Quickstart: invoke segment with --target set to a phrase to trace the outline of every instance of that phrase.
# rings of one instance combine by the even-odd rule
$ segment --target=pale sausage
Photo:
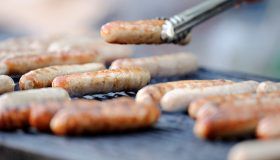
[[[176,76],[185,75],[189,73],[194,72],[198,67],[197,59],[196,58],[193,54],[187,53],[172,53],[174,54],[156,56],[148,57],[141,58],[119,59],[115,61],[111,64],[110,69],[126,68],[133,67],[141,67],[146,69],[150,72],[152,77],[161,76]]]
[[[226,84],[233,83],[233,82],[228,80],[224,80],[220,79],[222,80],[187,80],[175,81],[171,82],[161,83],[150,85],[147,86],[139,90],[136,96],[136,101],[139,102],[147,102],[152,103],[159,104],[160,100],[165,93],[174,89],[181,88],[199,88],[208,86],[212,86]]]
[[[173,90],[165,94],[161,100],[161,106],[164,111],[172,112],[179,111],[183,111],[187,110],[189,105],[192,101],[197,99],[200,98],[213,95],[227,95],[232,94],[251,93],[255,93],[258,85],[258,82],[254,81],[243,81],[245,82],[240,82],[232,84],[229,84],[217,86],[213,86],[201,88],[195,88],[193,89],[185,88]]]

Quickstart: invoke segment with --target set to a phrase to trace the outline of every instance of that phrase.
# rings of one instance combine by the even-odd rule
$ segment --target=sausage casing
[[[260,83],[257,89],[257,92],[260,93],[267,93],[276,91],[280,91],[280,83],[268,81]]]
[[[126,68],[133,67],[141,67],[146,69],[150,72],[152,77],[161,76],[165,76],[184,75],[193,72],[198,69],[198,65],[196,57],[192,54],[186,53],[178,53],[174,54],[164,55],[148,57],[141,58],[119,59],[115,61],[111,64],[110,69]]]
[[[159,44],[164,42],[161,40],[161,36],[162,26],[164,24],[164,20],[160,20],[152,19],[151,20],[147,20],[131,21],[130,22],[124,21],[118,21],[110,22],[102,26],[100,33],[101,33],[102,38],[106,41],[110,43],[129,44]]]
[[[65,90],[58,88],[44,88],[42,89],[38,89],[23,91],[19,91],[7,93],[0,96],[0,130],[13,130],[23,128],[27,126],[28,126],[28,118],[30,109],[29,108],[29,104],[32,102],[38,102],[50,100],[70,100],[70,98],[68,94]]]
[[[280,147],[280,140],[269,140],[265,141],[247,141],[239,143],[233,146],[233,147],[229,152],[228,156],[228,160],[275,160],[280,159],[280,151],[279,153]]]
[[[256,136],[261,139],[279,139],[280,135],[280,116],[278,115],[274,116],[269,116],[262,119],[258,124],[256,131]]]
[[[50,122],[54,115],[61,109],[65,107],[91,107],[95,102],[97,103],[101,103],[97,101],[91,100],[73,100],[71,101],[48,101],[36,103],[31,103],[30,105],[30,109],[29,122],[31,126],[41,132],[49,132],[50,130]]]
[[[196,118],[198,119],[210,116],[219,110],[219,108],[222,108],[232,106],[238,107],[246,105],[256,105],[259,103],[265,103],[272,102],[278,104],[276,103],[280,103],[277,99],[280,95],[280,92],[273,92],[271,93],[262,93],[256,94],[252,93],[246,94],[238,94],[223,96],[219,96],[221,101],[213,101],[212,97],[209,97],[208,102],[207,101],[203,101],[206,102],[200,106],[197,106],[197,111],[195,114]],[[206,97],[205,100],[207,99]]]
[[[59,87],[63,88],[68,91],[69,95],[83,95],[91,93],[104,93],[122,91],[128,91],[137,90],[141,88],[147,84],[150,80],[150,74],[148,71],[141,68],[131,68],[129,69],[102,70],[95,72],[78,73],[74,74],[56,77],[53,81],[52,84],[53,87]]]
[[[139,102],[147,102],[152,103],[159,104],[160,100],[165,93],[167,93],[167,92],[177,88],[194,88],[199,87],[197,88],[203,87],[217,85],[232,83],[234,82],[227,80],[222,80],[218,79],[220,80],[186,80],[170,82],[162,83],[151,85],[149,85],[139,90],[136,96],[136,101]]]
[[[212,86],[201,88],[192,88],[194,89],[185,88],[173,90],[167,93],[162,97],[161,102],[161,106],[164,111],[172,112],[177,111],[184,111],[189,108],[188,107],[191,102],[192,101],[197,99],[200,98],[213,95],[227,95],[232,94],[251,93],[255,93],[258,85],[258,82],[254,81],[243,81],[245,82],[241,82],[230,84],[226,84],[222,85]]]
[[[199,137],[205,139],[213,139],[221,137],[226,137],[237,136],[254,133],[257,125],[260,119],[266,116],[276,115],[280,113],[280,101],[279,97],[275,97],[268,100],[262,101],[256,101],[252,104],[244,104],[234,105],[226,104],[230,106],[220,108],[213,114],[209,116],[202,118],[198,118],[195,125],[194,130],[195,134]]]
[[[0,74],[7,74],[11,75],[16,74],[23,74],[29,71],[40,68],[55,65],[77,64],[89,63],[94,62],[103,62],[102,56],[100,56],[97,52],[95,53],[82,53],[75,52],[71,53],[52,53],[36,55],[19,56],[11,58],[6,59],[1,62],[0,66],[2,73]]]
[[[0,94],[8,92],[14,91],[15,84],[12,78],[8,76],[4,75],[0,75]]]
[[[125,97],[121,98],[105,101],[99,103],[95,103],[90,107],[66,107],[58,111],[53,118],[50,125],[53,132],[58,135],[70,135],[93,134],[111,132],[119,132],[138,129],[145,128],[152,126],[158,119],[160,114],[160,110],[156,106],[149,104],[136,103],[133,99]]]
[[[92,37],[87,37],[85,36],[79,37],[73,36],[75,37],[68,37],[56,40],[51,43],[48,48],[47,51],[56,53],[65,52],[77,51],[82,52],[97,52],[104,58],[105,62],[109,63],[119,58],[126,58],[133,54],[131,47],[123,45],[112,45],[100,40],[98,40]]]
[[[92,71],[96,71],[100,70],[105,69],[104,65],[100,63],[87,63],[89,64],[75,65],[64,65],[52,66],[33,70],[25,74],[21,77],[19,82],[19,86],[21,90],[25,90],[29,89],[40,88],[51,87],[52,82],[55,77],[76,73],[87,72]]]

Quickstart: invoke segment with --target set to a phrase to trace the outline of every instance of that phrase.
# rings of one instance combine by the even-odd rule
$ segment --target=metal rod
[[[187,36],[191,29],[197,25],[213,17],[218,14],[231,8],[237,3],[237,0],[208,0],[192,8],[173,16],[166,20],[165,24],[163,27],[162,35],[162,39],[169,43],[177,43]]]

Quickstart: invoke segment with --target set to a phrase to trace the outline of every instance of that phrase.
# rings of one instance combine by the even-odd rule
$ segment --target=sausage
[[[10,92],[14,91],[15,84],[12,78],[8,76],[4,75],[0,75],[0,94],[7,93],[5,92]]]
[[[91,72],[79,73],[69,75],[61,76],[55,78],[52,83],[52,87],[59,87],[63,88],[68,91],[69,94],[73,96],[73,95],[77,96],[92,93],[103,93],[123,91],[128,91],[137,90],[141,88],[147,84],[150,80],[150,74],[148,71],[141,68],[129,68],[131,69],[126,69],[104,70],[95,72]]]
[[[228,160],[275,160],[280,159],[280,140],[273,140],[263,141],[259,141],[253,140],[255,141],[247,141],[239,143],[233,146],[230,150],[228,156]]]
[[[34,51],[30,52],[32,51],[16,51],[12,52],[8,51],[10,52],[0,52],[0,61],[11,58],[19,56],[33,55],[37,55],[41,53],[40,52]]]
[[[280,137],[280,116],[278,115],[274,116],[269,116],[262,119],[258,124],[256,131],[256,136],[261,139],[279,139]]]
[[[267,100],[261,101],[255,101],[255,103],[249,104],[241,104],[237,105],[233,104],[226,104],[230,106],[220,108],[213,114],[197,120],[194,129],[194,133],[199,137],[203,139],[209,139],[224,138],[243,135],[250,134],[254,133],[256,128],[259,121],[266,116],[270,116],[280,114],[280,101],[279,97],[274,97],[276,98],[271,98]]]
[[[81,107],[85,106],[86,107],[90,107],[94,104],[96,103],[100,103],[99,101],[89,100],[73,100],[71,101],[50,101],[35,103],[31,103],[30,105],[30,109],[29,122],[31,127],[36,128],[37,131],[44,132],[50,132],[50,122],[54,115],[61,109],[67,107]]]
[[[264,93],[276,91],[280,91],[280,83],[273,82],[269,81],[264,82],[260,83],[257,89],[257,92],[260,93]]]
[[[202,98],[200,98],[191,102],[188,108],[188,112],[189,116],[195,119],[197,118],[197,114],[201,108],[202,108],[206,105],[209,105],[214,104],[215,106],[219,106],[221,104],[226,102],[230,102],[234,101],[238,99],[244,99],[248,97],[254,96],[256,94],[252,93],[246,93],[244,94],[239,94],[225,95],[219,96],[221,95],[215,96],[209,96]]]
[[[116,21],[110,22],[102,26],[101,29],[100,33],[102,38],[106,41],[110,43],[129,44],[159,44],[164,42],[161,40],[161,36],[162,26],[164,24],[164,20],[150,19],[152,20],[148,20],[130,21],[131,22],[125,21]]]
[[[184,111],[189,108],[188,107],[191,102],[192,101],[196,99],[208,96],[215,95],[224,95],[235,94],[248,93],[252,93],[256,92],[256,89],[258,85],[258,82],[254,81],[245,81],[243,82],[229,84],[217,86],[213,86],[201,88],[195,88],[193,89],[185,88],[173,90],[165,94],[161,100],[161,106],[164,111],[173,112],[180,111]]]
[[[4,51],[5,52],[31,52],[44,51],[47,47],[50,41],[54,40],[56,37],[50,36],[52,37],[29,37],[11,38],[0,42],[0,52]]]
[[[157,106],[149,104],[136,103],[132,98],[123,97],[117,99],[109,100],[98,103],[93,102],[93,106],[92,104],[91,107],[66,107],[58,111],[52,119],[50,125],[53,132],[58,135],[74,135],[93,134],[113,132],[120,132],[146,128],[150,127],[157,122],[160,114],[160,110]]]
[[[103,41],[95,39],[91,37],[87,37],[81,36],[83,37],[78,37],[74,36],[76,37],[70,37],[59,39],[57,40],[52,42],[49,46],[47,50],[49,52],[68,52],[72,51],[87,52],[98,52],[104,59],[106,63],[110,63],[114,60],[121,58],[126,58],[132,55],[132,51],[131,47],[122,45],[114,45],[106,43]]]
[[[131,67],[141,67],[146,69],[150,72],[152,77],[161,76],[176,76],[185,75],[189,73],[194,72],[198,67],[197,59],[196,58],[193,54],[183,53],[175,53],[177,54],[164,55],[148,57],[141,58],[119,59],[115,61],[111,64],[110,69],[126,68]]]
[[[211,115],[218,111],[219,108],[227,107],[232,105],[238,107],[245,105],[257,105],[258,102],[265,103],[272,101],[274,101],[274,103],[280,103],[280,102],[274,99],[277,98],[280,96],[280,92],[271,92],[273,93],[268,93],[262,94],[264,93],[258,94],[251,93],[247,94],[240,94],[230,95],[224,96],[224,101],[216,102],[212,101],[207,102],[197,110],[196,117],[198,119],[206,117]]]
[[[190,88],[203,87],[217,85],[232,83],[234,82],[227,80],[223,80],[217,79],[219,80],[186,80],[170,82],[154,84],[153,85],[149,85],[139,90],[136,95],[136,101],[139,102],[147,102],[152,103],[159,104],[160,100],[165,93],[167,93],[167,92],[177,88]]]
[[[7,93],[0,96],[0,130],[12,130],[24,128],[28,126],[28,118],[30,109],[28,105],[32,102],[38,102],[50,100],[70,100],[70,98],[68,94],[65,90],[58,88],[44,88],[42,89],[38,89],[23,91],[19,91]]]
[[[64,65],[52,66],[33,70],[25,74],[21,77],[19,82],[19,86],[21,90],[25,90],[29,89],[40,88],[51,87],[51,84],[54,78],[59,76],[71,74],[76,73],[87,72],[92,71],[96,71],[100,70],[105,69],[104,65],[100,63],[87,63],[89,64],[75,65]]]
[[[55,65],[77,64],[80,64],[94,62],[103,62],[102,56],[96,52],[94,53],[86,53],[75,52],[71,53],[52,53],[36,55],[19,56],[3,60],[0,64],[0,71],[2,71],[0,74],[6,74],[10,75],[17,74],[23,74],[29,71],[40,68]]]

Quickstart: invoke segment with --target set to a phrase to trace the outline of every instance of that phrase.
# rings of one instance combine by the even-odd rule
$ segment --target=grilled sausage
[[[257,99],[261,99],[263,97],[275,97],[280,96],[280,92],[276,91],[277,92],[265,93],[257,93],[259,94],[251,93],[238,94],[226,95],[210,96],[202,98],[201,98],[190,103],[188,110],[189,115],[196,120],[198,112],[202,112],[199,110],[202,108],[208,108],[203,106],[205,106],[213,104],[216,106],[222,106],[220,105],[227,103],[232,103],[232,102],[236,103],[234,104],[247,102],[248,103],[253,102]]]
[[[50,101],[35,103],[31,103],[30,105],[30,109],[29,122],[31,126],[41,132],[47,132],[51,131],[50,128],[50,122],[53,116],[61,109],[67,107],[81,107],[85,106],[86,107],[90,107],[96,103],[100,103],[99,101],[89,100],[74,100],[70,101]]]
[[[0,52],[30,52],[45,51],[47,47],[50,42],[57,38],[58,37],[52,36],[48,37],[27,37],[13,38],[5,40],[0,42]]]
[[[226,80],[181,80],[183,81],[178,81],[162,83],[151,85],[149,85],[139,90],[136,96],[136,101],[139,102],[147,102],[152,103],[159,104],[160,100],[165,93],[167,93],[167,92],[177,88],[193,88],[211,86],[224,84],[233,83],[232,81]]]
[[[205,139],[216,139],[214,138],[237,136],[254,133],[257,125],[260,119],[264,118],[266,116],[270,116],[280,114],[280,101],[279,97],[275,97],[268,100],[262,101],[255,101],[255,103],[249,104],[244,104],[234,105],[226,104],[230,106],[220,108],[213,114],[209,116],[202,118],[198,118],[195,125],[194,130],[195,134],[199,137]]]
[[[104,93],[122,91],[126,91],[137,90],[141,88],[147,84],[150,80],[150,74],[148,71],[141,68],[131,68],[129,69],[103,70],[101,71],[93,72],[79,73],[57,77],[53,80],[52,85],[54,87],[59,87],[63,88],[68,91],[69,95],[83,95],[91,93]]]
[[[87,63],[89,64],[75,65],[63,65],[53,66],[37,69],[29,72],[25,74],[20,78],[19,85],[20,89],[23,90],[38,88],[52,87],[51,86],[51,84],[54,78],[59,76],[71,74],[76,73],[87,72],[92,71],[96,71],[100,70],[105,69],[104,65],[100,63]]]
[[[164,42],[161,40],[161,36],[162,26],[164,24],[164,20],[160,20],[152,19],[151,20],[147,20],[131,21],[130,22],[124,21],[118,21],[110,22],[102,26],[100,33],[101,33],[101,37],[106,41],[110,43],[129,44],[159,44]]]
[[[8,92],[14,91],[15,84],[12,78],[8,76],[4,75],[0,75],[0,94]]]
[[[12,130],[24,128],[28,126],[29,106],[30,102],[38,102],[50,100],[68,100],[70,99],[68,94],[65,90],[58,88],[45,88],[43,89],[38,89],[23,91],[19,91],[15,92],[7,93],[1,96],[0,97],[0,130]]]
[[[270,140],[266,141],[248,141],[239,143],[233,147],[230,151],[228,155],[228,160],[275,160],[280,159],[280,140]]]
[[[48,48],[48,52],[59,52],[57,53],[64,52],[78,51],[81,52],[98,52],[103,58],[104,56],[104,60],[108,63],[112,62],[114,60],[121,58],[126,58],[132,55],[132,51],[131,47],[122,45],[114,45],[106,43],[103,41],[95,39],[91,37],[78,37],[74,36],[76,37],[69,37],[57,40],[51,43]]]
[[[258,85],[258,82],[252,81],[246,81],[237,83],[231,84],[229,84],[217,86],[213,86],[201,88],[195,88],[193,89],[185,88],[173,90],[165,94],[161,100],[161,105],[163,110],[166,111],[170,112],[179,111],[185,111],[188,107],[191,101],[200,98],[213,95],[224,95],[235,94],[248,93],[252,93],[256,92],[256,89]]]
[[[200,109],[204,107],[202,106],[214,104],[215,106],[219,106],[221,104],[227,102],[231,102],[240,99],[244,99],[256,95],[253,93],[246,93],[244,94],[237,94],[217,96],[209,96],[192,101],[189,106],[188,111],[189,116],[195,119],[197,118],[197,114]]]
[[[266,103],[272,101],[275,103],[279,103],[280,104],[277,99],[280,95],[280,92],[271,92],[273,93],[259,94],[238,94],[230,96],[231,95],[223,96],[225,97],[224,101],[217,102],[212,101],[211,103],[210,100],[207,104],[207,102],[202,106],[198,110],[196,114],[196,118],[199,119],[210,116],[214,114],[221,108],[231,106],[241,107],[244,105],[257,105],[258,102],[262,103]]]
[[[123,59],[119,59],[115,61],[111,64],[110,69],[126,68],[133,67],[141,67],[146,69],[150,72],[152,77],[161,76],[165,76],[184,75],[193,72],[197,70],[198,66],[196,57],[192,54],[184,53],[179,53],[175,54],[157,56],[140,58]]]
[[[256,130],[256,134],[258,138],[263,139],[279,139],[280,137],[280,116],[278,115],[274,116],[270,116],[266,117],[259,122]]]
[[[257,92],[260,93],[264,93],[276,91],[280,91],[280,83],[273,82],[269,81],[264,82],[260,83],[257,89]]]
[[[52,119],[50,125],[53,132],[58,135],[73,135],[90,134],[94,134],[108,132],[119,132],[138,129],[145,128],[152,126],[158,120],[160,113],[159,109],[156,106],[149,104],[136,103],[133,99],[125,97],[121,98],[105,101],[99,103],[95,103],[90,107],[66,107],[58,111]]]
[[[19,56],[35,55],[37,55],[41,53],[36,51],[29,52],[31,51],[26,52],[28,51],[18,51],[14,52],[0,52],[0,61],[11,58]]]
[[[0,69],[2,72],[0,74],[23,74],[29,71],[40,68],[55,65],[76,64],[80,64],[94,62],[102,62],[103,60],[101,56],[97,53],[84,53],[74,52],[72,53],[52,53],[36,55],[19,56],[3,60],[0,64]]]

